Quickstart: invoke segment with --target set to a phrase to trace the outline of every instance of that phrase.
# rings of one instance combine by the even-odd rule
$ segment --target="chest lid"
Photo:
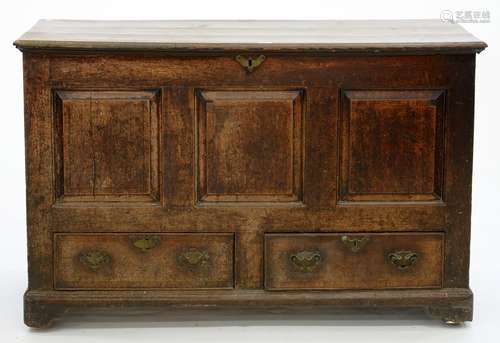
[[[309,21],[129,21],[51,20],[41,20],[13,44],[21,50],[35,49],[48,50],[134,51],[193,52],[204,52],[219,53],[249,50],[270,52],[387,53],[473,53],[482,51],[487,45],[457,24],[437,20],[389,20]]]

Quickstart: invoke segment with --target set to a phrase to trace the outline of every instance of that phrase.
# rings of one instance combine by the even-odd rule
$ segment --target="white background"
[[[499,43],[500,12],[499,1],[373,1],[291,0],[282,1],[262,0],[244,0],[220,1],[215,0],[139,1],[114,0],[52,1],[43,0],[25,1],[3,1],[0,5],[0,201],[0,342],[81,342],[85,341],[134,342],[140,341],[183,342],[195,341],[240,342],[268,341],[277,342],[413,342],[499,342],[500,293],[500,202],[500,149],[499,72],[500,68]],[[87,317],[82,321],[76,318],[60,323],[48,331],[31,330],[24,326],[22,319],[22,294],[26,287],[26,248],[23,115],[21,53],[12,46],[12,42],[41,18],[64,19],[398,19],[439,18],[442,10],[485,10],[490,12],[492,23],[463,25],[471,32],[489,44],[489,48],[478,56],[477,61],[472,233],[471,287],[475,293],[474,322],[461,328],[446,328],[420,314],[409,311],[396,314],[357,313],[353,314],[294,315],[247,313],[239,314],[187,313],[133,317]]]

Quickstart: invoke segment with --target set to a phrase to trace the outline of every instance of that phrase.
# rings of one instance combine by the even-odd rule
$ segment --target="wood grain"
[[[441,200],[442,192],[444,134],[443,125],[445,97],[443,91],[422,90],[406,91],[344,91],[342,101],[341,173],[340,194],[342,201],[402,201],[407,200],[422,201]]]
[[[265,236],[265,254],[266,278],[265,283],[266,289],[273,290],[278,289],[380,289],[403,288],[439,288],[442,284],[443,248],[443,237],[440,233],[426,234],[382,234],[360,233],[347,235],[339,234],[269,234]],[[418,254],[415,264],[403,270],[391,263],[388,255],[400,251],[410,251]],[[304,252],[316,252],[318,261],[310,264],[310,268],[305,269],[294,263],[292,256]],[[354,251],[342,241],[343,236],[349,239],[366,239],[366,243],[358,251]]]
[[[294,313],[303,313],[312,308],[316,311],[336,309],[342,311],[343,308],[358,307],[389,310],[404,307],[429,309],[430,314],[437,319],[452,318],[459,321],[472,321],[472,293],[469,289],[455,288],[444,289],[406,290],[392,290],[378,291],[368,290],[325,292],[296,291],[292,292],[269,292],[262,290],[241,290],[237,291],[217,290],[204,291],[200,290],[192,291],[153,290],[149,291],[115,291],[97,292],[75,291],[67,292],[31,290],[25,293],[25,322],[32,326],[47,328],[62,312],[72,312],[81,313],[82,308],[100,313],[116,314],[116,310],[126,304],[128,309],[137,314],[142,312],[150,314],[152,310],[175,309],[179,307],[190,310],[227,309],[235,309],[239,311],[254,309],[275,313],[277,309]]]
[[[138,288],[142,289],[159,288],[233,288],[233,234],[159,234],[150,233],[146,235],[122,234],[55,234],[55,289],[125,289]],[[109,261],[96,269],[90,269],[81,259],[81,254],[98,251],[109,256]],[[133,242],[145,239],[155,240],[155,244],[152,248],[145,250],[135,246]],[[198,256],[194,256],[192,263],[182,260],[183,254],[190,253],[203,254],[198,261]]]
[[[158,92],[130,91],[115,92],[105,91],[57,91],[56,96],[56,113],[57,117],[55,135],[58,142],[56,162],[61,169],[58,173],[58,185],[60,201],[159,201],[158,168]]]
[[[198,165],[198,199],[201,203],[244,202],[298,202],[302,199],[303,129],[302,91],[238,91],[234,91],[201,91],[198,96]]]
[[[441,20],[393,20],[375,21],[371,20],[345,21],[99,21],[41,20],[35,26],[16,41],[15,45],[21,49],[112,50],[160,50],[173,51],[192,50],[217,51],[245,49],[253,49],[267,51],[277,50],[282,51],[307,50],[314,51],[322,50],[339,52],[346,51],[370,51],[374,52],[415,50],[454,51],[481,51],[487,45],[456,24],[442,22]]]
[[[375,22],[89,22],[43,21],[17,43],[24,52],[24,59],[29,286],[25,298],[25,321],[30,326],[43,327],[69,309],[113,306],[121,309],[152,306],[221,307],[283,307],[293,310],[305,306],[416,306],[428,308],[431,315],[446,320],[472,320],[472,294],[469,288],[469,260],[475,54],[486,46],[456,26],[433,21]],[[209,274],[178,269],[177,250],[204,249],[217,263]],[[292,269],[284,255],[305,250],[320,251],[326,269],[303,275]],[[401,272],[387,257],[389,252],[413,250],[419,256],[414,267]],[[133,245],[134,238],[159,235],[161,244],[147,253]],[[250,73],[234,58],[239,54],[252,57],[265,54],[264,62]],[[343,237],[369,236],[371,241],[355,254],[341,242]]]

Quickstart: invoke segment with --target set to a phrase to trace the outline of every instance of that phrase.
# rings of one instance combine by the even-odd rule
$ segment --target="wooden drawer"
[[[265,289],[379,289],[402,288],[438,288],[442,286],[443,263],[443,233],[386,233],[380,234],[269,234],[265,235]]]
[[[233,259],[234,239],[233,234],[153,234],[149,235],[139,234],[55,234],[55,289],[106,289],[141,288],[233,288]]]

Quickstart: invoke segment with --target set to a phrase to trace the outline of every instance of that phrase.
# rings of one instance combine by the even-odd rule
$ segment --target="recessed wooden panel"
[[[265,239],[265,285],[266,289],[380,289],[403,288],[438,288],[442,286],[443,266],[443,235],[439,233],[368,233],[364,234],[266,234]],[[353,243],[356,239],[360,242],[355,249]],[[391,260],[402,256],[402,261]]]
[[[198,118],[198,201],[204,203],[279,202],[299,202],[302,198],[302,186],[303,106],[302,91],[270,91],[201,91],[197,93],[198,104],[197,108]]]
[[[213,234],[152,234],[55,234],[55,288],[60,289],[109,289],[132,288],[233,288],[233,259],[234,235],[229,233]]]
[[[154,91],[57,91],[56,96],[56,116],[57,120],[55,136],[58,141],[56,160],[58,172],[56,179],[59,195],[63,201],[158,201],[158,190],[158,94]]]
[[[367,91],[346,91],[342,93],[340,140],[341,151],[339,197],[341,201],[425,201],[440,200],[442,195],[444,128],[443,130],[444,92],[429,90],[385,91],[365,90]]]

